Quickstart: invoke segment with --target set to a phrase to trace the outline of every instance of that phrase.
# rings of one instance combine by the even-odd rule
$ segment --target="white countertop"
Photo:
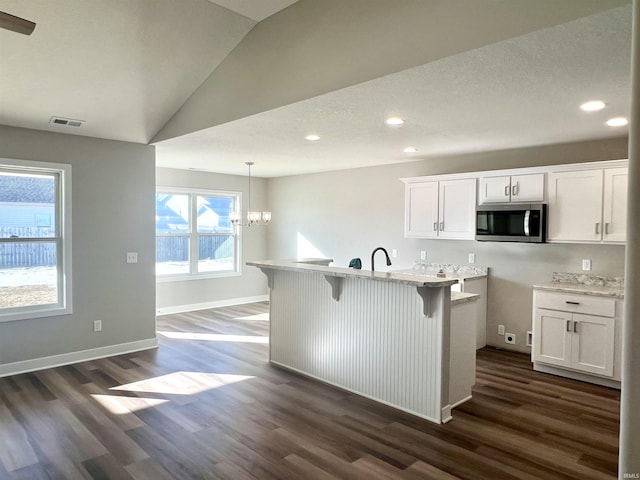
[[[439,278],[434,276],[409,274],[394,272],[381,272],[365,270],[360,270],[342,267],[334,267],[317,264],[319,259],[298,259],[296,260],[272,260],[250,261],[246,262],[246,265],[253,266],[263,269],[270,269],[301,272],[315,273],[334,277],[353,278],[378,281],[399,283],[419,287],[430,287],[434,288],[443,287],[448,287],[459,282],[458,278],[453,278],[448,275],[447,278]]]

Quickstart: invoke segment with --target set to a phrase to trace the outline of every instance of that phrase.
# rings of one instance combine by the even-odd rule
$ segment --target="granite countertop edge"
[[[576,283],[560,282],[550,282],[546,283],[533,285],[533,288],[537,290],[561,292],[581,294],[597,296],[618,298],[623,299],[624,297],[624,289],[617,287],[611,287],[595,285],[588,285]]]
[[[451,291],[451,306],[454,306],[466,303],[476,302],[481,296],[477,294],[465,292],[459,292]]]
[[[312,259],[313,262],[302,259],[294,260],[271,260],[247,261],[246,265],[261,268],[289,271],[313,273],[337,277],[379,281],[404,284],[419,287],[429,287],[433,288],[446,287],[459,282],[458,278],[453,278],[449,276],[446,278],[438,278],[434,276],[406,274],[395,272],[382,272],[363,270],[358,270],[342,267],[335,267],[319,264],[318,259]]]

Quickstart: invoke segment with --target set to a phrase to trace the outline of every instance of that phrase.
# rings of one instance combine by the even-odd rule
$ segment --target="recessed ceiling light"
[[[411,146],[409,147],[404,148],[403,152],[406,153],[416,153],[418,148]]]
[[[582,104],[580,107],[583,111],[587,112],[591,112],[598,111],[604,109],[606,105],[603,101],[597,100],[592,100],[594,101],[589,101]]]
[[[310,134],[306,136],[305,139],[309,141],[316,141],[320,139],[320,136],[319,136],[315,134]]]
[[[405,121],[401,118],[397,117],[390,117],[385,120],[385,124],[389,125],[390,126],[398,126],[403,124],[404,122]]]
[[[619,127],[624,126],[628,124],[628,120],[626,118],[622,117],[617,117],[607,120],[606,124],[611,127]]]

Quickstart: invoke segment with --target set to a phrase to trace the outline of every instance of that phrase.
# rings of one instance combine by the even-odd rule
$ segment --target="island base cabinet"
[[[270,271],[270,362],[274,364],[416,415],[436,423],[444,423],[451,419],[452,392],[456,403],[468,400],[474,376],[475,344],[474,320],[472,302],[452,308],[450,285],[422,289],[400,282],[375,281],[347,276],[341,279],[340,296],[332,295],[332,288],[323,274],[274,269]],[[454,332],[451,325],[453,308],[467,307],[470,311],[455,317]],[[467,356],[451,368],[450,361],[452,352],[459,352]],[[462,339],[465,345],[454,344]]]
[[[473,327],[476,322],[477,312],[477,301],[474,301],[451,306],[451,320],[450,365],[449,380],[450,378],[449,403],[454,407],[472,398],[472,388],[475,383],[476,373],[476,355],[475,334]]]

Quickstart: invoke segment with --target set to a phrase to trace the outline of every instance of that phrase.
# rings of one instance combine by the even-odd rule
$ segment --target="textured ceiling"
[[[626,135],[627,128],[613,130],[603,124],[607,117],[628,114],[630,73],[631,5],[618,8],[432,62],[428,64],[156,144],[157,165],[241,174],[246,174],[245,161],[255,161],[255,175],[270,177],[424,159],[432,156]],[[231,52],[259,20],[296,2],[285,0],[0,0],[0,10],[37,22],[35,32],[29,37],[0,29],[0,124],[147,144]],[[590,98],[601,98],[609,104],[605,111],[587,115],[578,110],[579,103]],[[278,14],[288,21],[296,17],[290,13],[322,8],[315,0],[305,0]],[[79,129],[49,124],[52,115],[86,121]],[[400,115],[408,123],[392,130],[381,123],[389,115]],[[323,138],[312,144],[303,138],[312,131]],[[264,25],[277,16],[260,24],[265,34],[279,37]],[[419,152],[405,155],[402,148],[413,145]],[[303,29],[299,32],[301,44],[308,40]],[[305,28],[327,28],[310,22]],[[453,4],[431,0],[442,7]],[[278,64],[277,54],[268,58]],[[526,10],[526,0],[517,3]],[[352,39],[344,32],[344,43]]]
[[[33,35],[27,36],[0,29],[0,124],[143,143],[147,143],[257,22],[205,0],[92,0],[88,1],[68,0],[0,0],[0,10],[37,22]],[[53,115],[86,121],[78,130],[47,123]]]
[[[255,161],[255,175],[269,177],[366,166],[422,159],[430,156],[495,150],[627,135],[626,127],[614,129],[603,124],[608,117],[629,115],[630,74],[631,9],[629,5],[460,54],[375,80],[173,139],[157,143],[157,165],[228,173],[243,173],[245,160]],[[581,103],[594,97],[607,102],[607,109],[586,115],[577,108]],[[403,127],[389,128],[382,121],[391,114],[407,120]],[[303,139],[308,133],[317,133],[322,139],[314,143]],[[411,145],[419,149],[416,154],[404,154],[403,148]]]

